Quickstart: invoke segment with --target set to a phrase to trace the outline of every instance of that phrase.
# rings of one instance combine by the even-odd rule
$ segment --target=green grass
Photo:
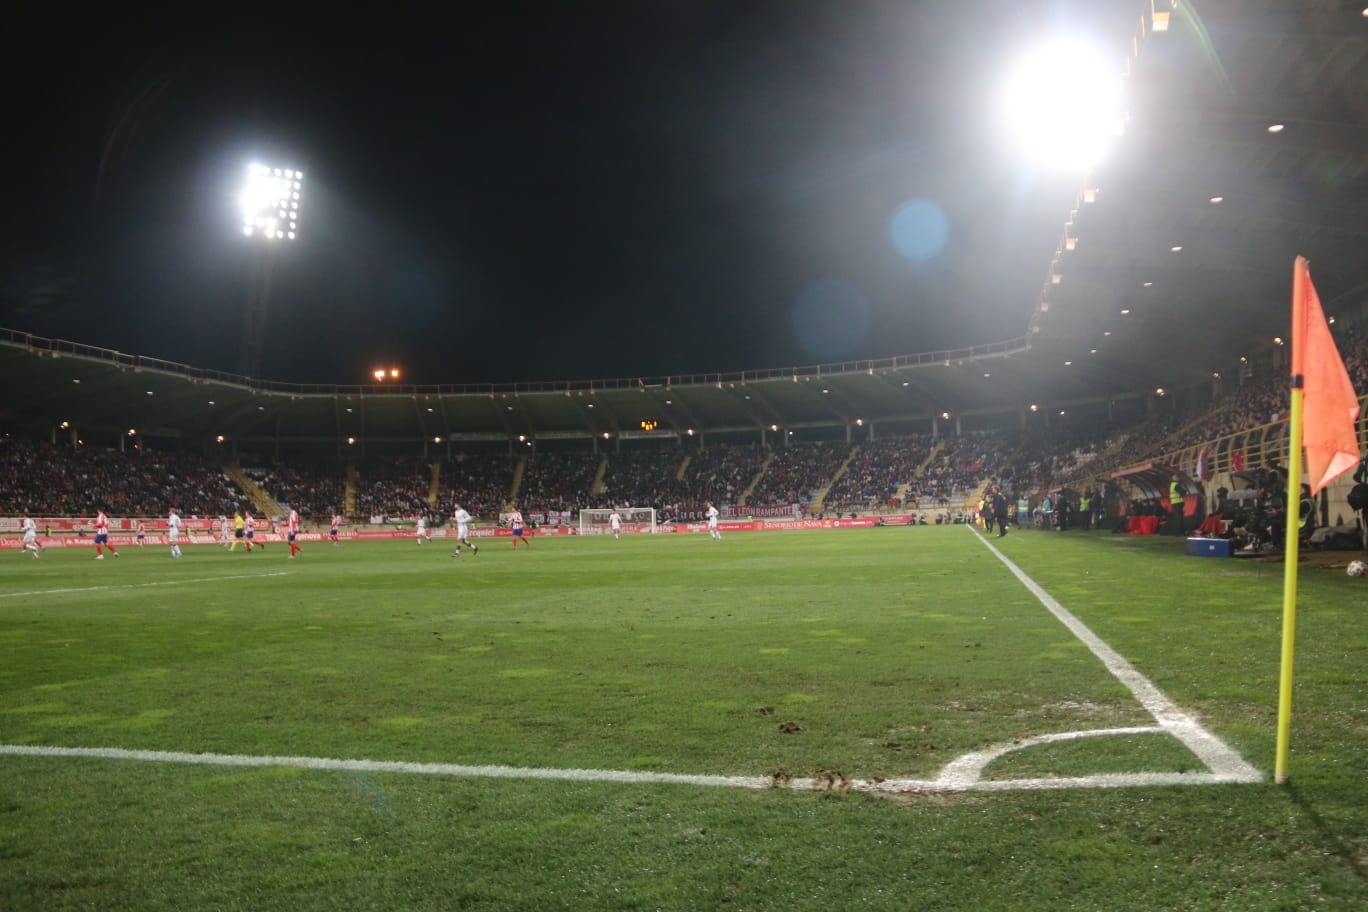
[[[156,548],[97,563],[85,551],[53,549],[39,561],[0,553],[0,743],[717,775],[929,779],[960,754],[1053,732],[1154,724],[1142,707],[965,527],[897,528],[858,531],[640,537],[543,539],[528,553],[497,542],[454,560],[440,543],[313,544],[293,563],[279,547],[248,556],[197,545],[177,562]],[[0,755],[0,909],[1110,909],[1356,909],[1368,902],[1367,588],[1338,571],[1302,568],[1290,787],[1273,784],[873,796],[868,794],[249,768]],[[1268,774],[1273,752],[1281,598],[1280,566],[1185,557],[1177,541],[1022,532],[994,544],[1185,710]],[[1201,770],[1185,746],[1164,734],[1140,734],[1050,744],[1005,755],[985,779]]]

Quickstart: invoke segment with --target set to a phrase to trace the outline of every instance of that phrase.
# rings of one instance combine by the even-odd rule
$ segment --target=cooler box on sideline
[[[1186,553],[1191,556],[1212,557],[1231,557],[1233,553],[1233,542],[1229,539],[1217,539],[1193,537],[1186,540]]]

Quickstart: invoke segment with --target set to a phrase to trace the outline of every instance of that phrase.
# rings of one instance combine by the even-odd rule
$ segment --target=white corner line
[[[110,748],[83,748],[0,744],[0,756],[89,759],[249,768],[286,767],[329,772],[351,772],[458,777],[654,785],[680,785],[717,788],[786,789],[797,791],[851,791],[875,794],[958,793],[974,791],[1058,790],[1076,788],[1125,788],[1182,785],[1207,785],[1246,781],[1212,773],[1157,773],[1111,774],[1080,777],[974,781],[961,781],[944,775],[936,780],[896,779],[847,779],[839,774],[821,778],[790,778],[774,776],[732,776],[590,769],[564,769],[282,756],[175,752]]]
[[[1190,749],[1220,781],[1247,782],[1262,782],[1264,777],[1260,771],[1248,763],[1235,751],[1177,706],[1147,678],[1093,632],[1007,557],[986,537],[970,527],[971,531],[1047,609],[1100,659],[1109,672],[1128,688],[1159,725]]]

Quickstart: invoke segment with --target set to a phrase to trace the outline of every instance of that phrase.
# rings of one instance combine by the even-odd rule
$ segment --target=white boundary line
[[[109,748],[78,748],[0,744],[0,755],[31,757],[78,758],[234,767],[291,767],[311,770],[508,779],[764,789],[786,788],[798,791],[853,791],[877,793],[929,793],[1131,787],[1165,785],[1203,785],[1248,781],[1212,773],[1161,773],[1117,774],[1064,778],[979,781],[978,774],[986,763],[1010,751],[1042,743],[1095,736],[1160,733],[1162,729],[1152,727],[1062,733],[1010,744],[979,754],[967,755],[947,766],[936,780],[894,779],[849,780],[839,777],[781,779],[769,776],[721,776],[587,769],[532,768],[284,756],[171,752]]]
[[[1154,717],[1158,725],[1054,733],[1007,743],[961,756],[944,766],[935,780],[881,779],[849,780],[838,774],[817,778],[699,775],[588,769],[531,768],[304,757],[173,752],[111,748],[78,748],[0,744],[0,756],[82,758],[239,767],[291,767],[315,770],[512,779],[681,785],[756,789],[775,788],[820,791],[852,791],[876,793],[935,793],[1226,784],[1262,782],[1263,775],[1169,700],[1160,690],[1053,598],[983,536],[973,532],[1034,596],[1037,600],[1086,645]],[[1207,765],[1208,772],[1110,774],[1076,777],[997,780],[982,780],[982,772],[995,760],[1011,752],[1035,746],[1093,737],[1142,735],[1163,734],[1177,738]]]
[[[970,529],[973,533],[1045,607],[1100,659],[1109,672],[1128,688],[1145,709],[1154,717],[1160,728],[1182,742],[1222,781],[1261,782],[1263,775],[1235,751],[1180,709],[1149,680],[1050,595],[995,546],[986,536]]]
[[[119,585],[106,585],[89,587],[36,590],[22,592],[0,593],[0,599],[33,596],[67,594],[81,592],[106,591],[164,586],[175,586],[206,582],[217,582],[223,580],[275,577],[288,575],[285,571],[264,573],[227,575],[203,578],[181,579]]]

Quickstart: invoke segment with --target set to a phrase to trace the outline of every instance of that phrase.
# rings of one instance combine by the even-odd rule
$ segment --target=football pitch
[[[0,909],[1024,909],[1050,905],[1089,909],[1352,909],[1368,903],[1367,603],[1363,582],[1323,568],[1302,570],[1290,786],[1271,785],[1282,584],[1280,564],[1188,558],[1175,540],[1023,531],[991,540],[964,526],[732,534],[718,544],[702,534],[538,539],[529,551],[494,539],[455,558],[445,542],[311,543],[295,562],[280,545],[248,555],[200,544],[173,561],[162,547],[124,548],[119,559],[95,562],[85,549],[52,549],[38,561],[4,551],[0,603]]]

